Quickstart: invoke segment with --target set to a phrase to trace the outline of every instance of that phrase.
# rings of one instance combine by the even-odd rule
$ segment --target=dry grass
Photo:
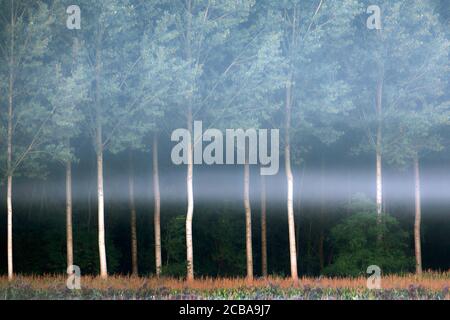
[[[82,287],[86,289],[105,290],[139,290],[145,288],[165,288],[171,290],[205,290],[251,288],[263,288],[269,286],[276,286],[281,289],[296,288],[328,288],[337,289],[341,288],[350,289],[362,289],[366,288],[367,278],[363,277],[355,278],[301,278],[298,282],[294,282],[290,279],[286,278],[270,277],[266,279],[259,278],[250,282],[244,278],[202,278],[189,282],[181,279],[173,278],[138,277],[124,276],[111,276],[106,280],[91,276],[83,276],[81,280]],[[411,286],[420,287],[428,290],[437,291],[447,290],[450,286],[450,272],[444,273],[426,273],[420,277],[413,275],[398,276],[394,275],[382,277],[381,285],[383,289],[409,289]],[[43,276],[17,276],[11,284],[6,277],[0,277],[0,288],[5,288],[12,284],[17,283],[25,284],[33,289],[40,290],[48,290],[65,287],[67,278],[61,275],[47,275]]]
[[[90,276],[84,276],[81,280],[81,290],[70,290],[66,288],[66,277],[62,275],[28,276],[18,276],[11,282],[5,277],[0,277],[0,299],[26,300],[31,299],[44,299],[48,300],[75,299],[89,300],[93,299],[122,300],[155,300],[229,299],[233,300],[250,299],[264,300],[283,299],[306,299],[310,300],[337,299],[380,299],[384,300],[397,299],[415,300],[420,299],[431,300],[450,300],[450,273],[426,273],[421,278],[414,275],[396,276],[387,276],[382,278],[382,290],[368,290],[367,285],[367,279],[363,277],[357,278],[302,278],[297,282],[284,278],[271,277],[267,279],[256,279],[250,282],[243,278],[204,278],[189,282],[181,279],[169,278],[111,276],[106,280]]]

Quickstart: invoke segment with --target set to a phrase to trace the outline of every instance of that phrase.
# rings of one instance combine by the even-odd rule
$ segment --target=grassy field
[[[288,279],[279,278],[257,279],[250,283],[244,279],[217,279],[209,278],[199,279],[189,283],[182,280],[171,278],[156,278],[112,276],[107,281],[94,277],[81,277],[81,290],[69,290],[66,286],[66,278],[62,276],[40,276],[26,277],[18,276],[10,283],[6,277],[0,277],[0,299],[115,299],[120,300],[139,299],[172,299],[181,300],[204,299],[297,299],[301,300],[308,299],[318,300],[325,299],[339,300],[370,299],[414,299],[427,299],[450,300],[450,273],[427,273],[420,277],[412,275],[382,277],[381,290],[369,290],[366,285],[367,278],[302,278],[297,284]]]

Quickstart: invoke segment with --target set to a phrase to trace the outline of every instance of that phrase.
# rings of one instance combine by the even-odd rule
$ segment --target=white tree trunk
[[[72,169],[71,162],[67,160],[66,165],[66,241],[67,267],[74,265],[73,250],[73,237],[72,214]]]
[[[12,206],[12,176],[8,174],[7,181],[7,247],[8,269],[8,280],[12,280],[14,276],[13,269],[13,246],[12,223],[12,213],[13,215]]]
[[[325,164],[323,154],[322,155],[321,167],[320,190],[320,218],[319,216],[320,223],[319,246],[318,252],[319,258],[319,265],[321,274],[322,274],[324,267],[324,245],[325,235],[324,233],[325,215]]]
[[[13,113],[13,105],[14,83],[14,55],[15,23],[13,6],[13,2],[11,2],[11,33],[10,54],[9,79],[8,102],[8,117],[7,140],[7,249],[8,271],[8,279],[12,280],[14,276],[13,267],[13,225],[12,227],[13,219],[12,194],[12,182],[13,176],[12,159]]]
[[[188,151],[187,180],[187,198],[188,204],[186,220],[186,236],[187,258],[187,280],[191,282],[194,278],[194,272],[193,249],[193,243],[192,224],[194,207],[193,186],[193,147],[192,140],[193,134],[192,125],[192,111],[189,107],[188,114],[188,129],[192,138],[188,142]]]
[[[382,181],[382,120],[382,105],[383,83],[380,79],[377,89],[376,106],[378,122],[377,124],[376,147],[376,206],[378,218],[378,222],[381,223],[381,218],[383,210],[383,204]]]
[[[266,207],[266,188],[265,177],[261,175],[261,256],[262,274],[263,278],[268,276],[267,257],[267,240]]]
[[[159,177],[158,154],[158,142],[156,132],[153,137],[153,177],[154,199],[154,225],[155,247],[155,256],[156,270],[156,274],[159,278],[162,268],[161,243],[160,220],[160,190]]]
[[[376,153],[376,202],[377,214],[380,220],[382,213],[382,159],[381,152],[379,148],[377,148]]]
[[[97,169],[97,185],[98,207],[98,241],[100,265],[100,277],[103,279],[107,279],[108,275],[107,270],[106,247],[105,240],[104,203],[103,164],[103,144],[100,99],[100,75],[101,63],[100,44],[100,40],[97,38],[96,59],[96,68],[95,72],[96,76],[96,106],[95,104],[96,112],[96,135]]]
[[[286,88],[286,114],[285,137],[285,168],[287,183],[287,206],[288,216],[289,238],[290,263],[291,269],[291,276],[294,281],[298,280],[297,263],[297,255],[296,246],[295,229],[294,210],[293,199],[294,181],[291,169],[290,146],[290,126],[291,118],[292,96],[291,88],[292,84],[292,78],[291,76]]]
[[[138,256],[137,233],[136,210],[134,196],[134,173],[131,154],[130,152],[130,162],[129,185],[129,195],[130,217],[130,225],[131,241],[132,275],[137,277],[138,273]]]
[[[192,142],[193,136],[193,126],[192,103],[192,96],[190,93],[187,98],[188,105],[187,116],[187,127],[191,138],[188,142],[188,157],[187,176],[186,180],[187,186],[187,200],[188,204],[186,218],[186,239],[187,261],[187,280],[191,282],[194,278],[193,244],[192,224],[194,209],[193,184],[193,146]],[[186,3],[187,14],[186,37],[186,57],[188,61],[191,61],[192,57],[191,38],[192,26],[192,0],[187,0]]]
[[[416,274],[421,276],[422,272],[422,265],[421,242],[421,201],[420,178],[420,174],[419,159],[417,154],[414,159],[415,186],[415,213],[414,236],[415,247],[416,269]]]
[[[100,269],[100,277],[104,279],[108,278],[107,269],[106,251],[105,238],[105,234],[104,211],[104,198],[103,175],[103,153],[100,148],[97,155],[97,184],[98,206],[98,243],[99,247]]]
[[[244,167],[244,202],[246,222],[246,248],[247,270],[247,279],[251,281],[253,278],[253,264],[252,243],[252,227],[251,214],[250,197],[249,190],[250,180],[249,182],[250,177],[249,166],[248,161],[246,161]]]
[[[66,163],[66,250],[67,268],[74,265],[73,242],[73,224],[72,193],[72,164],[69,159]],[[77,58],[78,50],[78,40],[75,36],[73,43],[72,54],[72,58],[73,68],[75,68]],[[67,139],[67,148],[70,149],[70,139]]]

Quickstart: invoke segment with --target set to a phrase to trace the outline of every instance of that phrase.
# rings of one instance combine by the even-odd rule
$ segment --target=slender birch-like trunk
[[[250,185],[250,171],[248,162],[246,159],[244,167],[244,202],[246,222],[246,249],[247,271],[247,279],[251,281],[253,280],[253,264],[252,243],[252,227],[251,214],[250,195],[249,191]]]
[[[287,183],[287,204],[288,216],[289,238],[290,265],[291,269],[291,276],[293,280],[298,280],[297,263],[296,241],[295,234],[295,225],[294,214],[293,199],[294,181],[291,169],[290,146],[290,127],[291,119],[292,97],[292,76],[290,76],[286,88],[286,109],[285,138],[285,168]]]
[[[71,162],[69,159],[66,163],[66,240],[67,268],[74,265],[73,250],[73,236],[72,213],[72,167]]]
[[[262,274],[263,278],[268,276],[267,251],[267,236],[266,213],[266,188],[265,177],[261,175],[261,258]]]
[[[98,241],[100,265],[100,277],[103,279],[107,279],[108,275],[107,270],[106,247],[105,240],[104,203],[103,166],[103,145],[102,130],[100,98],[100,79],[101,59],[99,38],[97,41],[95,75],[96,79],[95,93],[96,133],[97,170],[97,186],[98,208]]]
[[[381,219],[383,210],[383,197],[382,188],[383,190],[382,181],[382,120],[382,102],[383,86],[383,82],[384,81],[380,80],[377,86],[376,106],[377,118],[377,123],[376,146],[376,206],[378,218],[378,223],[381,223]]]
[[[67,264],[67,268],[74,265],[73,244],[73,220],[72,197],[72,165],[71,160],[67,160],[66,163],[66,246]],[[73,44],[72,57],[73,68],[76,68],[76,63],[78,51],[78,40],[75,36]],[[70,149],[70,137],[67,141],[67,148]]]
[[[417,153],[414,158],[414,164],[415,186],[415,213],[414,236],[415,248],[416,270],[416,274],[421,276],[422,272],[422,264],[421,241],[421,198],[420,177],[419,157],[418,157]]]
[[[154,199],[154,226],[155,248],[155,256],[156,270],[156,274],[159,278],[162,268],[161,243],[160,220],[160,188],[159,177],[158,154],[158,141],[156,132],[153,137],[153,144],[152,148],[153,158],[153,177]]]
[[[8,275],[8,279],[12,280],[14,276],[13,267],[13,218],[12,195],[12,182],[13,178],[12,157],[13,121],[13,106],[14,84],[14,66],[15,42],[14,44],[15,36],[14,0],[11,0],[11,27],[9,73],[8,105],[7,144],[7,253]]]
[[[377,85],[376,104],[377,122],[376,145],[376,199],[377,221],[378,226],[381,226],[383,219],[383,191],[382,168],[382,106],[383,84],[382,76]],[[377,240],[381,243],[383,236],[382,232],[380,231],[377,236]]]
[[[325,164],[324,159],[322,154],[321,168],[320,189],[320,224],[319,247],[319,261],[320,271],[322,274],[324,267],[324,240],[325,236],[324,234],[325,212],[325,192],[324,188],[325,184]]]
[[[129,196],[130,218],[130,223],[131,245],[131,250],[132,272],[133,277],[138,275],[138,256],[137,233],[136,210],[135,204],[134,187],[134,171],[131,152],[130,153],[129,164],[130,168],[129,177]]]
[[[294,199],[294,180],[291,168],[290,143],[291,110],[293,101],[292,88],[294,78],[293,80],[292,65],[286,85],[285,110],[285,170],[287,185],[287,207],[288,219],[289,241],[290,264],[291,272],[291,277],[294,281],[298,281],[297,260],[296,238],[295,229]],[[295,50],[297,43],[298,30],[297,26],[298,22],[298,15],[297,6],[295,5],[293,9],[292,22],[291,21],[292,29],[292,37],[290,45],[291,46],[290,51]]]
[[[97,159],[97,185],[98,207],[98,244],[99,248],[100,268],[100,274],[101,278],[105,279],[108,277],[107,268],[106,252],[105,235],[104,209],[104,197],[103,174],[103,146],[98,144]]]
[[[189,108],[188,113],[188,129],[192,138],[188,142],[188,150],[187,154],[188,158],[187,173],[187,198],[188,204],[186,220],[186,235],[187,257],[187,279],[190,281],[194,279],[194,272],[193,249],[193,241],[192,226],[194,205],[193,190],[193,149],[192,140],[193,134],[192,125],[192,110],[193,109]]]
[[[188,149],[187,154],[188,160],[186,184],[187,182],[187,201],[186,228],[186,239],[187,261],[187,280],[191,282],[194,278],[193,244],[192,224],[194,209],[193,184],[193,146],[192,142],[193,136],[193,125],[192,96],[190,93],[187,99],[188,103],[187,114],[187,128],[190,134],[191,139],[188,142]],[[187,12],[186,43],[186,57],[189,62],[191,62],[192,56],[191,39],[192,17],[191,11],[192,11],[192,0],[187,0],[186,3]]]
[[[12,206],[12,176],[8,174],[7,181],[7,247],[8,269],[8,280],[12,280],[14,276],[13,269],[13,246],[12,223],[12,213],[13,215]]]

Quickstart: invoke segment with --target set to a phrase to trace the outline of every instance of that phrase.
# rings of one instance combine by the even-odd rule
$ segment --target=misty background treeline
[[[299,275],[364,275],[369,265],[379,265],[383,272],[415,272],[421,275],[423,269],[446,270],[450,268],[449,175],[450,158],[449,55],[449,6],[447,1],[385,1],[341,0],[281,1],[223,0],[147,1],[137,0],[79,1],[81,29],[68,29],[66,22],[78,14],[68,1],[1,0],[0,16],[0,136],[3,201],[6,213],[1,220],[0,271],[13,279],[15,273],[62,273],[71,265],[79,265],[83,274],[125,273],[187,276],[247,276],[284,275],[297,279]],[[257,165],[214,166],[173,165],[170,158],[172,130],[185,127],[192,133],[195,120],[202,120],[204,128],[251,128],[280,129],[280,172],[275,176],[260,177]],[[186,157],[193,160],[191,141]],[[379,21],[373,4],[381,8]]]

